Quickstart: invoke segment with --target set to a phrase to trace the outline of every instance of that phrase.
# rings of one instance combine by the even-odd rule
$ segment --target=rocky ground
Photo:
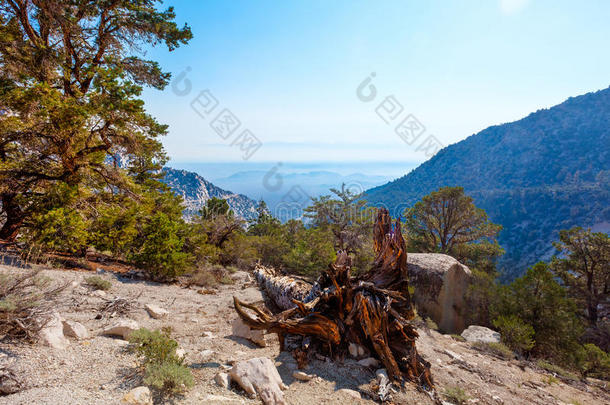
[[[215,375],[230,368],[232,362],[266,356],[274,362],[286,388],[284,395],[287,404],[308,404],[375,403],[367,393],[374,389],[376,367],[366,367],[349,358],[340,363],[321,358],[312,362],[304,372],[316,376],[308,382],[293,378],[297,365],[289,353],[280,353],[276,335],[266,335],[267,347],[261,348],[242,338],[232,336],[232,323],[236,316],[232,304],[233,294],[247,302],[262,302],[262,295],[247,273],[239,272],[232,275],[236,284],[220,286],[213,294],[200,294],[197,289],[132,280],[106,273],[101,275],[112,282],[112,287],[106,294],[94,293],[83,281],[92,273],[62,270],[45,270],[45,274],[60,282],[70,283],[57,309],[63,319],[83,323],[91,337],[80,341],[70,337],[69,346],[59,349],[45,346],[6,342],[0,343],[0,364],[11,363],[19,375],[26,376],[27,387],[20,392],[0,398],[0,404],[118,404],[129,391],[141,384],[137,371],[137,359],[121,338],[106,336],[101,332],[122,318],[134,320],[142,327],[153,329],[169,326],[173,331],[172,335],[186,352],[186,358],[195,378],[195,387],[182,397],[172,399],[175,404],[255,404],[261,401],[245,395],[235,384],[228,389],[218,386],[214,379]],[[417,345],[420,353],[430,362],[438,393],[445,400],[444,393],[460,387],[467,396],[466,403],[479,404],[599,404],[610,403],[610,391],[601,381],[566,382],[536,368],[530,363],[502,360],[474,349],[470,344],[432,330],[422,329]],[[399,404],[417,404],[434,403],[429,395],[408,384],[403,390],[392,394],[392,402]],[[98,319],[102,307],[117,297],[125,298],[134,305],[127,314],[113,316],[110,312]],[[146,304],[154,304],[170,312],[161,319],[153,319],[145,309]],[[19,269],[0,266],[0,271],[24,271]]]

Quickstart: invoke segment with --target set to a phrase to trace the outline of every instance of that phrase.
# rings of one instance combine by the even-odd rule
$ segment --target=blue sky
[[[264,1],[166,1],[165,5],[175,5],[179,23],[189,22],[195,36],[190,44],[170,53],[161,48],[148,50],[147,57],[156,60],[175,77],[189,68],[187,76],[192,90],[181,96],[169,87],[162,92],[148,89],[144,95],[148,110],[162,122],[170,125],[170,133],[163,141],[172,162],[243,162],[243,152],[231,143],[243,128],[251,131],[263,144],[247,162],[350,162],[383,161],[418,163],[427,159],[425,153],[400,139],[394,132],[395,121],[389,126],[375,112],[375,107],[391,94],[404,107],[401,117],[412,113],[426,128],[426,136],[433,135],[444,145],[452,144],[491,125],[516,120],[536,110],[557,104],[570,97],[610,86],[610,62],[610,1],[515,0],[457,1],[360,1],[356,0]],[[241,121],[241,127],[225,141],[209,127],[211,119],[226,107]],[[210,116],[203,119],[191,109],[191,101],[207,88],[220,104]],[[378,92],[376,99],[366,104],[356,97],[356,87],[373,71],[373,83]],[[183,80],[175,88],[185,89]]]

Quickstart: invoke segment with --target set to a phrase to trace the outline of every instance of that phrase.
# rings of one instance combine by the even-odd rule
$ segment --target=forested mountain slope
[[[486,210],[492,220],[504,226],[499,239],[506,252],[500,263],[508,279],[524,273],[525,268],[539,260],[549,258],[554,251],[550,242],[557,239],[559,230],[576,226],[591,227],[599,231],[610,231],[610,88],[571,98],[559,105],[533,113],[519,121],[490,127],[460,142],[447,147],[407,175],[385,185],[368,190],[365,197],[372,204],[382,204],[400,211],[430,192],[444,186],[462,186],[469,195],[473,196],[477,205]]]

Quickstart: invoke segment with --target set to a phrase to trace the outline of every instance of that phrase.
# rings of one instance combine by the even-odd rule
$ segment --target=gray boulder
[[[496,343],[500,343],[501,339],[500,333],[494,331],[486,327],[474,325],[471,325],[460,334],[466,341],[471,342]]]
[[[430,317],[438,326],[440,331],[447,333],[460,333],[465,327],[465,295],[470,284],[472,276],[470,269],[452,257],[444,254],[424,253],[408,253],[407,258],[410,284],[414,287],[414,294],[413,298],[419,314],[423,317]]]

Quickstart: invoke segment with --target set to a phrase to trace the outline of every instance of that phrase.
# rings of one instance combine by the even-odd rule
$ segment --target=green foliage
[[[465,405],[470,398],[463,389],[457,386],[453,387],[449,387],[445,388],[443,395],[450,402],[457,405]]]
[[[98,276],[90,276],[85,279],[86,284],[90,286],[96,290],[101,290],[106,291],[111,289],[112,285],[112,283],[108,280],[106,280]]]
[[[495,239],[502,227],[493,223],[489,220],[485,211],[475,206],[471,197],[465,195],[462,187],[444,187],[425,196],[411,208],[405,211],[405,216],[410,245],[410,249],[420,252],[436,252],[451,255],[463,263],[473,268],[490,271],[494,269],[494,259],[503,252]]]
[[[471,282],[466,293],[465,298],[467,303],[466,307],[471,309],[465,312],[466,323],[485,326],[491,326],[491,315],[490,310],[498,298],[500,286],[496,282],[496,272],[488,272],[479,270],[471,268],[472,276]]]
[[[472,344],[472,347],[486,353],[488,353],[505,360],[512,360],[515,356],[512,350],[503,343],[491,342],[476,342]]]
[[[88,235],[87,230],[87,224],[80,213],[74,209],[59,207],[50,210],[46,212],[33,215],[31,219],[29,231],[27,235],[27,239],[29,243],[39,246],[46,250],[53,251],[59,251],[82,254],[86,248]]]
[[[484,209],[493,221],[504,226],[497,239],[506,252],[497,262],[503,273],[503,281],[509,282],[525,273],[528,267],[540,260],[548,258],[550,245],[561,229],[567,229],[576,225],[599,224],[610,222],[608,159],[608,121],[610,117],[610,89],[600,91],[569,99],[560,105],[549,109],[543,109],[515,122],[492,126],[462,141],[447,147],[405,176],[390,183],[367,191],[365,197],[371,205],[382,204],[388,207],[396,207],[403,203],[410,207],[427,194],[444,186],[462,186],[467,194],[473,197],[476,205]]]
[[[343,185],[340,189],[330,189],[334,196],[328,195],[313,199],[312,203],[305,211],[305,217],[309,219],[313,227],[330,231],[333,236],[335,251],[345,251],[352,256],[359,256],[366,245],[367,239],[372,233],[374,209],[366,208],[366,201],[359,195],[352,192]]]
[[[503,286],[500,290],[499,300],[495,308],[498,316],[514,316],[533,328],[535,345],[530,352],[536,356],[549,358],[561,363],[573,364],[575,360],[574,353],[578,346],[578,339],[582,333],[582,326],[577,313],[577,308],[574,302],[568,298],[565,289],[556,281],[547,264],[539,263],[534,266],[522,277],[517,279],[508,286]]]
[[[160,279],[173,279],[186,271],[190,263],[191,255],[183,250],[186,234],[186,229],[183,223],[178,220],[172,220],[166,213],[161,212],[154,214],[144,225],[140,237],[143,240],[141,246],[133,256],[134,262],[154,277]]]
[[[129,200],[124,200],[117,204],[107,204],[101,205],[98,209],[98,214],[93,220],[90,230],[90,242],[98,251],[109,251],[115,256],[121,258],[126,258],[132,251],[135,239],[138,235],[137,223],[138,215],[138,208]],[[140,207],[140,214],[142,211],[142,207]]]
[[[90,2],[61,0],[50,2],[15,2],[0,9],[0,95],[2,106],[8,113],[0,116],[0,217],[4,218],[0,231],[0,239],[15,240],[24,226],[40,232],[40,222],[72,226],[69,236],[80,242],[78,216],[87,210],[86,206],[102,191],[137,196],[142,191],[136,186],[153,177],[166,159],[159,139],[168,129],[147,114],[141,96],[143,85],[161,89],[169,82],[170,74],[162,72],[157,62],[141,59],[138,50],[164,43],[170,51],[189,41],[192,36],[189,26],[177,27],[173,9],[158,10],[156,2]],[[80,212],[43,212],[59,208],[44,206],[53,190],[65,186],[79,189]],[[48,234],[43,239],[55,247]],[[68,243],[60,248],[73,249]]]
[[[610,355],[595,345],[593,344],[584,344],[582,350],[581,370],[583,377],[592,376],[598,378],[610,379]]]
[[[438,326],[431,318],[427,317],[425,320],[426,327],[432,330],[434,330],[438,331]]]
[[[510,315],[508,316],[501,316],[493,321],[493,325],[498,329],[502,336],[502,340],[507,346],[521,355],[531,350],[534,346],[534,342],[533,337],[535,332],[532,326],[525,323],[515,315]]]
[[[134,345],[134,349],[145,364],[156,364],[166,362],[171,362],[180,364],[184,361],[175,354],[178,347],[178,343],[170,337],[170,331],[166,329],[162,330],[156,330],[152,331],[145,328],[141,328],[131,333],[129,337],[129,342]]]
[[[551,268],[562,280],[568,288],[570,295],[580,303],[587,320],[592,327],[598,323],[598,306],[610,297],[610,236],[604,233],[594,233],[589,230],[585,230],[579,227],[568,230],[561,230],[559,236],[559,241],[553,244],[561,255],[552,259]]]
[[[566,379],[573,380],[577,380],[579,376],[553,363],[551,363],[545,360],[539,360],[535,362],[537,366],[549,372]]]
[[[212,220],[219,216],[224,216],[228,218],[234,218],[234,213],[230,208],[228,202],[224,199],[213,197],[208,199],[205,204],[200,211],[200,215],[203,220]]]
[[[165,393],[176,394],[180,393],[194,386],[194,379],[190,370],[183,365],[168,361],[157,364],[150,364],[146,366],[144,382],[145,384]]]
[[[309,276],[318,276],[321,271],[328,267],[329,264],[335,261],[335,251],[332,245],[332,235],[328,229],[320,228],[302,228],[297,233],[295,242],[288,253],[283,258],[285,267],[289,272]]]
[[[170,333],[168,329],[152,331],[142,328],[131,333],[129,337],[129,341],[133,346],[141,360],[144,371],[144,383],[165,393],[177,394],[193,386],[194,382],[191,371],[184,364],[184,359],[177,356],[176,351],[178,347],[178,343],[170,337]]]

